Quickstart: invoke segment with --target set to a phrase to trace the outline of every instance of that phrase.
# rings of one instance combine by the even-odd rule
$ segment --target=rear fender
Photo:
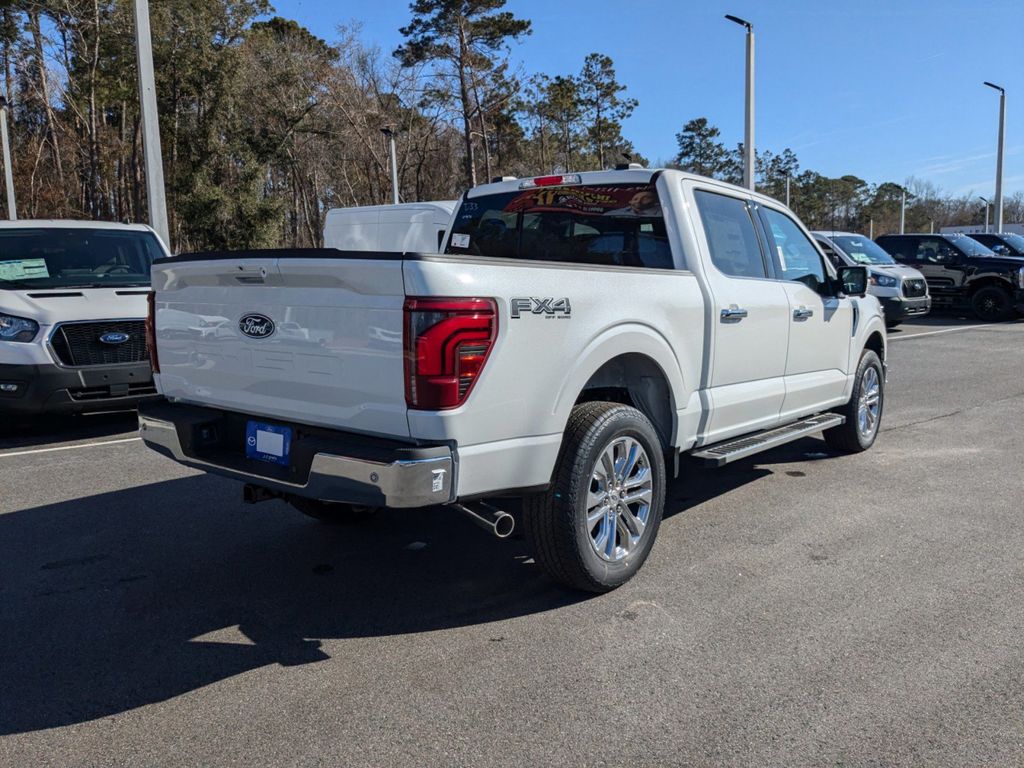
[[[602,366],[617,357],[629,354],[639,354],[647,357],[655,363],[665,377],[673,398],[673,411],[690,400],[677,357],[664,336],[651,327],[636,323],[605,329],[588,343],[562,381],[555,402],[553,414],[563,432],[573,407],[587,383]],[[674,419],[673,427],[669,437],[671,445],[677,445],[678,420]]]

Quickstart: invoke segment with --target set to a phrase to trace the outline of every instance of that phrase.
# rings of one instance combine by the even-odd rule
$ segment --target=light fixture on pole
[[[392,201],[395,205],[399,204],[398,176],[397,165],[397,161],[394,129],[390,126],[385,126],[380,129],[383,134],[388,138],[389,144],[389,158],[391,175],[392,195]]]
[[[9,105],[5,95],[0,95],[0,143],[2,143],[2,156],[4,168],[8,217],[11,221],[17,219],[13,172],[8,131],[7,116]]]
[[[989,233],[989,209],[991,202],[987,199],[983,197],[979,196],[980,200],[985,203],[985,212],[984,233],[987,234]]]
[[[135,23],[141,121],[150,225],[169,250],[171,248],[164,182],[157,102],[156,95],[148,0],[135,0]]]
[[[1005,89],[986,80],[983,85],[997,90],[1000,94],[999,118],[997,148],[997,163],[995,189],[995,225],[997,234],[1003,232],[1003,203],[1002,182],[1004,147],[1005,119]]]
[[[745,105],[744,162],[744,186],[751,190],[755,190],[755,156],[754,133],[754,39],[753,24],[734,15],[726,14],[726,19],[742,26],[746,29],[746,70]]]

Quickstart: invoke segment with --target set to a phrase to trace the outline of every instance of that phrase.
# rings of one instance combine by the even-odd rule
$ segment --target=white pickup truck
[[[662,517],[667,476],[685,452],[716,466],[822,430],[833,450],[866,450],[876,439],[883,407],[886,351],[885,323],[877,299],[867,295],[864,267],[832,268],[801,223],[779,202],[734,186],[679,172],[629,169],[504,181],[469,189],[452,217],[441,254],[290,250],[197,254],[159,260],[153,268],[150,326],[155,381],[165,400],[140,408],[140,431],[147,445],[184,464],[245,481],[247,499],[284,498],[314,517],[336,519],[358,515],[365,507],[449,505],[505,536],[514,523],[498,499],[522,496],[522,522],[539,562],[554,579],[583,590],[605,591],[622,584],[639,569],[652,547]],[[216,332],[183,337],[181,316],[228,318]]]

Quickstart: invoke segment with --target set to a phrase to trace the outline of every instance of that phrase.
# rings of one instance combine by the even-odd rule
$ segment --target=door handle
[[[734,304],[727,308],[721,309],[720,314],[721,321],[739,321],[748,316],[748,311]]]
[[[801,307],[794,310],[793,315],[794,320],[804,320],[812,317],[814,313],[812,309],[809,309],[805,307]]]

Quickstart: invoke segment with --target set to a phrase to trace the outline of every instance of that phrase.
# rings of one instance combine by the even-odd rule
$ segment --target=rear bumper
[[[451,447],[446,445],[421,446],[352,434],[295,425],[289,467],[279,466],[244,457],[244,425],[249,419],[248,415],[161,401],[139,406],[140,435],[149,447],[185,465],[252,484],[284,494],[334,502],[403,508],[422,507],[454,501],[456,463]]]
[[[140,402],[157,397],[149,362],[136,364],[69,369],[50,364],[0,364],[0,385],[14,385],[14,392],[0,391],[0,414],[28,416],[50,413],[98,412],[133,408]]]
[[[916,298],[907,298],[900,296],[878,298],[883,308],[886,320],[891,322],[903,320],[912,317],[918,317],[928,314],[931,308],[931,296]]]

